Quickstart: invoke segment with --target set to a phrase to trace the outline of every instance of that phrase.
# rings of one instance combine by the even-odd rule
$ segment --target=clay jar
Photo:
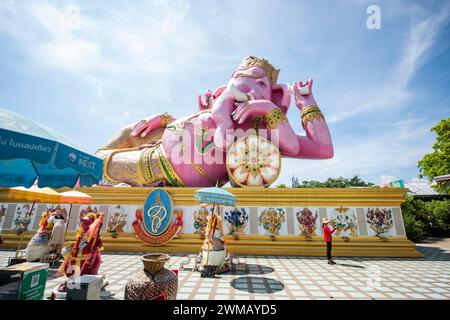
[[[175,300],[176,298],[178,287],[178,279],[175,273],[163,267],[169,261],[170,256],[166,254],[156,253],[153,254],[146,254],[141,259],[144,265],[143,269],[138,271],[132,275],[125,288],[125,300],[151,300],[155,299],[164,300]]]

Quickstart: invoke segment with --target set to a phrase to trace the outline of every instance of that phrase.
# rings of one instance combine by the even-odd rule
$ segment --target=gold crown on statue
[[[265,59],[260,59],[254,56],[249,56],[243,60],[239,66],[235,71],[248,69],[252,67],[260,67],[264,69],[268,78],[272,85],[277,83],[278,76],[280,71],[280,69],[276,69]]]

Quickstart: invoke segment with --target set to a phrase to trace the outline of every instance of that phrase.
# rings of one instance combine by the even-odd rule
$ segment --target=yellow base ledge
[[[237,236],[227,235],[226,239],[227,249],[229,253],[244,255],[277,255],[300,256],[325,256],[326,247],[322,237],[313,237],[309,239],[302,236],[280,236],[272,237],[268,236],[244,235]],[[364,237],[360,236],[348,239],[338,238],[333,238],[333,256],[362,257],[423,257],[421,253],[416,250],[416,245],[405,237],[392,237],[386,238]],[[183,234],[179,237],[162,246],[157,247],[148,245],[138,240],[133,233],[120,233],[117,238],[112,238],[108,233],[104,233],[102,237],[105,251],[118,252],[152,252],[175,253],[198,253],[203,241],[201,235],[191,234]],[[10,231],[4,231],[2,234],[4,241],[0,248],[17,249],[21,237]],[[23,236],[21,250],[25,248],[28,242],[35,233],[27,231]],[[74,241],[75,232],[67,232],[67,241]]]

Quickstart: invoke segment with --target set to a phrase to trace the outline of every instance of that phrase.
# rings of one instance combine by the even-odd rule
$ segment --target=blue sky
[[[279,82],[292,82],[313,77],[315,81],[314,94],[329,124],[335,147],[335,158],[328,160],[283,160],[283,171],[277,183],[290,183],[293,174],[301,180],[322,180],[328,177],[360,175],[364,179],[377,183],[396,178],[411,180],[418,176],[417,161],[430,151],[435,137],[429,129],[441,119],[450,117],[450,41],[450,1],[324,1],[241,1],[155,1],[26,1],[0,0],[0,107],[15,111],[62,133],[84,150],[92,153],[121,127],[150,115],[166,111],[178,117],[192,114],[197,108],[197,95],[226,83],[232,71],[245,56],[252,55],[267,58],[276,67],[281,69]],[[367,29],[367,7],[372,4],[379,5],[381,16],[381,29]],[[302,133],[299,110],[292,103],[288,116],[297,132]]]

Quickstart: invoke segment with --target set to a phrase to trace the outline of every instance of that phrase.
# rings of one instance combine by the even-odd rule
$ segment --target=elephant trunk
[[[246,102],[249,100],[249,96],[246,94],[240,91],[239,90],[235,85],[230,82],[227,87],[227,88],[236,101],[242,103],[242,102]]]

